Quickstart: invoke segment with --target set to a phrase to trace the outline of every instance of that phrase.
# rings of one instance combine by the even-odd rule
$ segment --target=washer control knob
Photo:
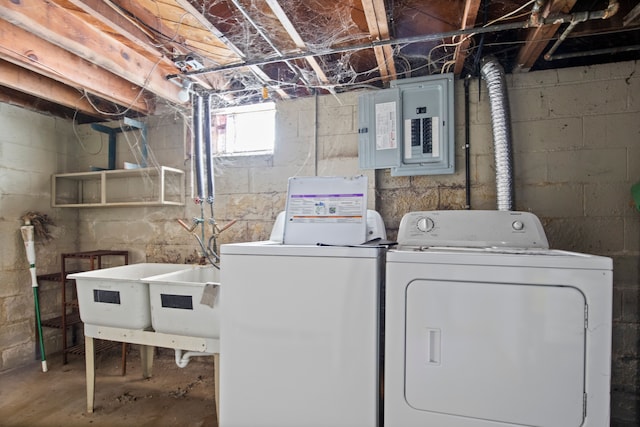
[[[417,229],[423,232],[427,232],[431,231],[434,227],[434,221],[431,219],[427,217],[421,217],[417,222]]]
[[[524,223],[518,220],[512,223],[512,228],[517,231],[520,231],[524,229]]]

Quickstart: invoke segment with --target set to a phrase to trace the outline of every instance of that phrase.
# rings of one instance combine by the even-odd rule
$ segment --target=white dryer
[[[387,253],[385,318],[384,421],[385,427],[485,427],[528,426],[561,427],[600,427],[609,425],[611,328],[612,308],[612,262],[609,258],[548,249],[547,240],[539,220],[531,213],[500,211],[434,211],[408,213],[401,221],[398,238],[399,247]]]

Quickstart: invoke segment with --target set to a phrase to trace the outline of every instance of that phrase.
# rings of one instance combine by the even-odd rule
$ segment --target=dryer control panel
[[[528,212],[508,211],[468,210],[452,210],[450,211],[420,211],[408,213],[403,217],[400,225],[397,239],[400,246],[432,247],[469,247],[490,248],[495,247],[548,249],[549,247],[545,232],[539,219],[533,214]]]

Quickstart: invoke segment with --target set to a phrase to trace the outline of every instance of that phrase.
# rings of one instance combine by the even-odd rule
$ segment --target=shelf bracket
[[[145,123],[125,117],[124,122],[125,126],[116,128],[112,128],[107,126],[95,123],[91,124],[91,128],[99,132],[107,134],[109,137],[108,160],[108,170],[116,170],[116,150],[117,134],[124,132],[135,130],[140,130],[142,142],[141,149],[142,159],[140,167],[144,168],[147,167],[148,148],[147,145],[147,127]]]

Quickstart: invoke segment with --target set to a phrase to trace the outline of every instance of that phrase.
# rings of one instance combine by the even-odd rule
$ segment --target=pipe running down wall
[[[193,145],[195,164],[196,186],[196,203],[201,204],[204,200],[204,163],[202,157],[202,152],[203,116],[203,98],[198,94],[194,94],[192,102],[193,108]]]
[[[504,69],[494,56],[483,57],[481,68],[481,74],[487,85],[490,104],[494,147],[497,193],[497,210],[513,210],[514,206],[513,175],[512,145],[511,122]]]

